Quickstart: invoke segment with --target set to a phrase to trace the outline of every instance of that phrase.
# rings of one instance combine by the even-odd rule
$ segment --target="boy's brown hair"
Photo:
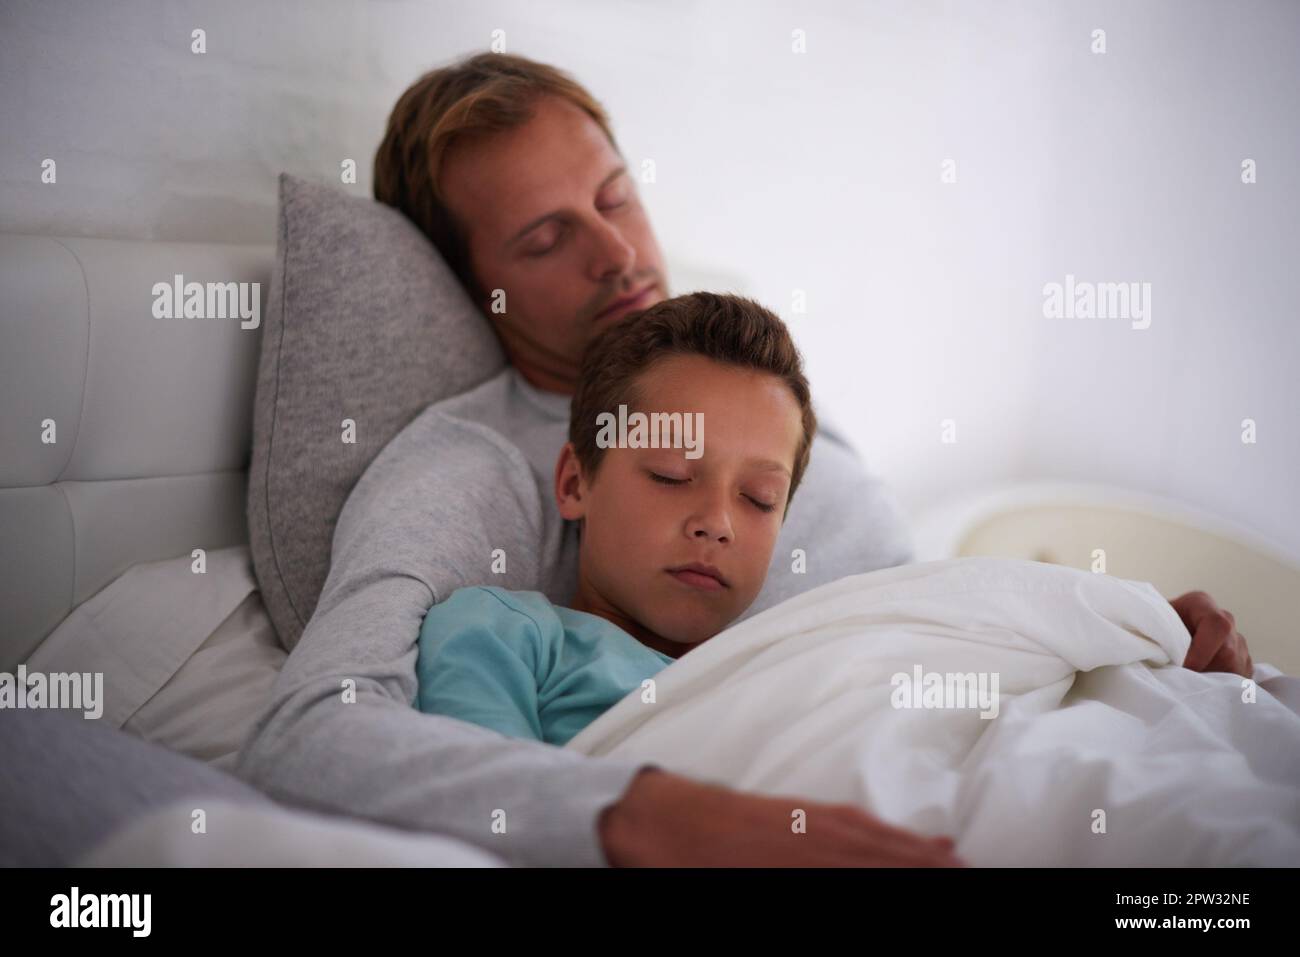
[[[447,153],[458,139],[473,135],[505,131],[523,126],[532,116],[537,99],[548,94],[568,100],[589,114],[604,132],[616,152],[620,153],[604,108],[586,89],[560,69],[515,54],[481,53],[426,73],[403,93],[390,113],[386,131],[374,159],[373,188],[375,199],[401,211],[427,235],[476,303],[485,297],[470,264],[466,228],[447,207],[437,182]]]
[[[675,355],[699,355],[723,364],[769,373],[787,384],[801,409],[803,434],[795,456],[785,514],[806,469],[817,424],[800,354],[782,319],[754,300],[736,295],[695,292],[662,301],[646,309],[629,314],[596,338],[585,352],[571,409],[569,436],[578,459],[589,480],[594,479],[605,450],[597,445],[599,414],[616,411],[622,403],[633,409],[638,403],[637,380],[657,361]]]

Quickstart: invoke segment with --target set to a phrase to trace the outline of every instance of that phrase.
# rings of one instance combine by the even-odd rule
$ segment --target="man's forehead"
[[[473,227],[501,237],[512,235],[527,222],[577,201],[590,201],[585,195],[622,162],[596,121],[572,104],[548,96],[539,102],[533,117],[521,128],[477,137],[454,146],[448,155],[442,183],[449,205]]]

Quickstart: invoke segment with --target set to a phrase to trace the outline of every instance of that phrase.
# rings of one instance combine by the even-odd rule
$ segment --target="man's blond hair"
[[[458,222],[446,204],[438,180],[449,149],[461,138],[515,129],[525,124],[532,116],[538,98],[551,94],[569,101],[592,117],[619,153],[605,110],[585,88],[559,69],[516,55],[483,52],[424,74],[400,96],[389,117],[386,133],[375,155],[373,190],[376,199],[401,211],[429,237],[476,303],[485,297],[471,269],[466,225]]]

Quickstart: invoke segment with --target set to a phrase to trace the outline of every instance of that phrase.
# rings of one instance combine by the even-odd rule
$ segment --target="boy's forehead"
[[[655,405],[662,408],[664,404],[680,403],[688,397],[696,401],[706,400],[737,391],[763,390],[780,381],[775,376],[717,361],[695,353],[668,355],[657,360],[637,376],[635,390],[640,406]]]
[[[799,405],[786,383],[774,374],[728,365],[697,354],[674,355],[657,361],[636,379],[635,398],[628,411],[701,413],[703,424],[705,456],[712,444],[717,453],[728,457],[759,458],[769,462],[780,459],[785,470],[794,461],[802,434],[802,417]],[[668,454],[681,454],[681,450],[671,449]]]

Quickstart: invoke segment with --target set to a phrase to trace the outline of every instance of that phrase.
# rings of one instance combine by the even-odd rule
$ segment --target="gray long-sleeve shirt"
[[[236,773],[280,800],[411,829],[449,834],[522,865],[605,865],[596,825],[600,811],[617,801],[644,762],[585,756],[539,742],[509,739],[482,727],[415,710],[417,641],[427,609],[464,585],[483,584],[540,592],[566,606],[577,589],[578,526],[559,517],[552,495],[554,465],[567,436],[570,396],[537,390],[511,367],[474,389],[426,408],[382,450],[351,492],[334,531],[331,567],[314,614],[274,685],[271,700],[244,746]],[[912,560],[910,541],[893,497],[824,421],[777,542],[764,589],[742,619],[822,583]],[[793,550],[802,548],[804,570],[798,572]]]

